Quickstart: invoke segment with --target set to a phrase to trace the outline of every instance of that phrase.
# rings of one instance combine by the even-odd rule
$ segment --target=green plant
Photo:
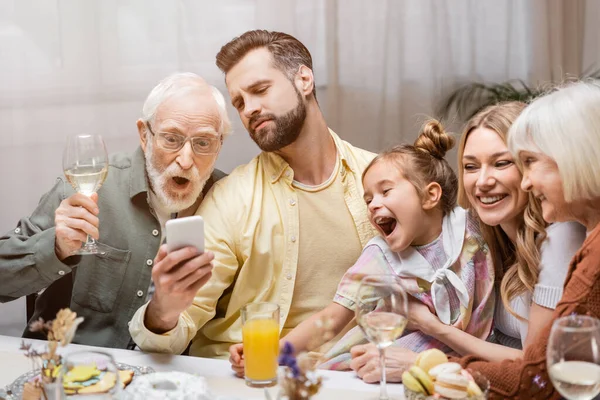
[[[456,115],[460,122],[465,122],[487,106],[507,101],[516,101],[529,102],[545,92],[549,89],[548,85],[537,87],[528,86],[523,80],[510,80],[502,83],[488,83],[474,82],[463,85],[452,91],[441,100],[437,106],[435,111],[439,118],[443,119],[447,119]],[[592,72],[584,72],[581,77],[568,79],[568,80],[589,78],[596,79],[600,79],[600,70],[596,70]]]

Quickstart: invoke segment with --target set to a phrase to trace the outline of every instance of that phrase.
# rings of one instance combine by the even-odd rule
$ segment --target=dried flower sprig
[[[35,348],[34,349],[31,343],[27,343],[26,344],[24,340],[22,340],[20,350],[22,350],[25,352],[25,356],[29,358],[41,358],[44,353],[42,353],[38,352]]]
[[[46,335],[48,339],[47,351],[41,352],[33,348],[32,344],[22,341],[21,348],[32,362],[33,371],[40,367],[41,372],[40,376],[42,383],[47,383],[54,382],[61,370],[62,358],[57,352],[58,346],[64,347],[71,343],[78,326],[83,321],[82,317],[77,318],[76,314],[67,308],[59,311],[55,319],[51,321],[45,321],[41,318],[31,323],[29,327],[32,332],[39,332]],[[28,383],[30,391],[33,396],[36,389],[40,389],[44,398],[47,398],[43,385],[38,381]]]
[[[318,393],[322,385],[322,377],[317,375],[316,370],[317,366],[323,361],[323,353],[303,352],[297,355],[291,343],[285,342],[279,358],[279,364],[284,366],[284,373],[280,381],[282,395],[286,396],[290,400],[306,400]],[[324,343],[328,342],[335,336],[333,332],[333,322],[330,320],[318,319],[315,324],[315,333],[308,344],[307,348],[315,348]]]
[[[45,322],[41,317],[29,325],[32,332],[40,332],[47,335],[48,341],[48,351],[42,357],[44,360],[53,361],[57,366],[60,361],[56,353],[57,348],[59,344],[63,347],[69,344],[72,340],[79,324],[83,321],[83,317],[77,318],[76,313],[68,309],[61,309],[57,314],[54,320]]]
[[[287,367],[290,371],[293,377],[296,378],[300,375],[300,370],[298,366],[293,345],[289,342],[286,341],[279,357],[279,365]]]
[[[32,370],[34,370],[41,367],[42,363],[42,356],[47,352],[40,352],[36,349],[35,349],[31,343],[27,343],[22,339],[20,350],[24,351],[27,358],[29,358],[32,364]]]
[[[280,365],[284,366],[284,375],[280,381],[282,392],[289,400],[305,400],[316,394],[319,390],[322,384],[322,377],[316,375],[314,369],[303,370],[294,353],[294,347],[288,342],[286,342],[279,358]],[[304,352],[297,357],[301,358]]]
[[[31,332],[40,332],[46,335],[48,334],[52,327],[52,321],[49,321],[45,322],[43,318],[40,317],[39,319],[31,323],[30,322],[29,328]]]
[[[67,308],[68,309],[61,309],[57,314],[56,319],[52,323],[52,327],[48,334],[48,340],[59,342],[63,347],[69,344],[72,340],[79,324],[83,321],[83,317],[78,318],[76,313]]]

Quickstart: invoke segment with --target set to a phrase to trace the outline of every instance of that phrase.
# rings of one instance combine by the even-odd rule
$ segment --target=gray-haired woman
[[[541,200],[543,217],[547,222],[578,221],[587,228],[587,238],[572,260],[561,300],[555,309],[554,319],[575,313],[600,317],[600,173],[600,82],[591,81],[568,84],[536,100],[525,109],[512,126],[509,135],[509,148],[523,166],[522,188],[531,192]],[[490,399],[499,398],[561,398],[550,382],[546,366],[546,349],[551,326],[551,322],[541,330],[532,344],[525,349],[524,359],[497,363],[481,362],[469,356],[461,360],[463,366],[482,372],[489,378],[491,385]]]

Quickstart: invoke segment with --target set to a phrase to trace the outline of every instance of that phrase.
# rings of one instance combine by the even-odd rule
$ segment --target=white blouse
[[[531,292],[527,292],[511,300],[511,306],[516,313],[526,320],[521,321],[507,311],[503,304],[498,291],[494,322],[495,329],[501,333],[496,339],[501,344],[512,347],[522,348],[526,338],[528,329],[528,321],[531,302],[547,308],[554,309],[562,296],[563,287],[570,262],[573,256],[580,247],[585,239],[586,232],[585,227],[575,222],[554,223],[546,228],[547,236],[540,249],[541,257],[540,266],[541,268],[537,283],[534,288],[533,297]]]

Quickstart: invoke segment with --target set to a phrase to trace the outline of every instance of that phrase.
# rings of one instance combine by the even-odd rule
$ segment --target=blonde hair
[[[558,87],[531,103],[515,122],[510,131],[509,149],[517,156],[522,151],[530,151],[544,153],[556,162],[563,186],[564,197],[567,202],[580,199],[591,199],[600,197],[600,179],[598,175],[600,168],[600,81],[590,80],[571,83]]]
[[[540,270],[540,247],[546,236],[545,230],[546,224],[542,217],[540,201],[529,192],[528,202],[517,230],[516,243],[512,242],[500,226],[489,226],[480,220],[480,224],[484,238],[489,247],[496,271],[497,283],[500,287],[501,299],[506,309],[513,315],[519,319],[524,320],[522,316],[518,315],[510,305],[510,301],[517,296],[527,291],[532,292],[537,282]],[[465,145],[470,133],[479,128],[489,129],[497,133],[504,142],[506,142],[509,129],[521,112],[525,109],[526,105],[520,102],[508,102],[490,106],[481,111],[470,119],[465,128],[458,147],[459,175],[458,204],[467,210],[472,208],[467,196],[464,185],[462,161]],[[505,273],[505,266],[509,266]]]
[[[407,144],[395,146],[377,155],[365,169],[363,173],[363,180],[367,172],[372,166],[381,161],[392,161],[396,163],[402,176],[406,179],[415,187],[421,198],[423,198],[425,187],[430,183],[435,182],[439,184],[442,190],[442,194],[439,206],[445,215],[449,214],[456,205],[457,187],[457,176],[445,158],[445,153],[454,146],[455,140],[453,136],[445,131],[441,124],[436,120],[430,120],[422,126],[420,134],[412,146]]]

